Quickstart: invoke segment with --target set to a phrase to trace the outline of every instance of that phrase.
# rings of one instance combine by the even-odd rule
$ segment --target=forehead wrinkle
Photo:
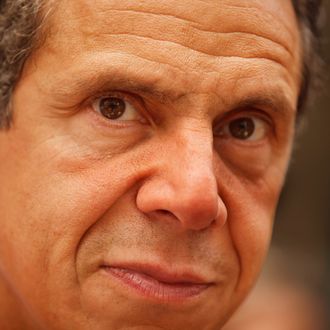
[[[259,20],[253,27],[264,33],[266,28],[262,25],[260,21],[264,23],[273,22],[269,28],[269,32],[273,33],[278,31],[284,29],[286,33],[286,37],[293,37],[288,43],[290,45],[296,36],[292,36],[292,32],[288,24],[287,20],[283,20],[281,15],[275,16],[275,10],[270,10],[265,6],[263,2],[250,0],[246,4],[222,0],[221,6],[217,6],[212,3],[205,1],[194,1],[195,6],[193,10],[187,9],[187,5],[182,2],[168,0],[164,1],[151,1],[141,3],[134,1],[111,1],[112,8],[107,8],[109,1],[104,2],[102,8],[102,1],[99,1],[103,13],[118,11],[123,12],[130,12],[148,14],[152,14],[156,16],[157,20],[161,17],[165,17],[190,23],[201,30],[212,32],[232,32],[236,31],[248,32],[243,29],[236,28],[232,29],[234,24],[251,23],[251,18],[256,18]],[[242,17],[234,22],[227,23],[228,17],[234,9],[234,15],[237,16],[237,9],[242,9],[240,13]],[[84,8],[95,13],[94,6],[91,8],[88,2],[84,2]],[[219,21],[221,22],[221,29],[218,29]],[[255,34],[263,35],[260,32]],[[226,19],[221,20],[222,16]]]
[[[96,54],[78,57],[75,61],[80,65],[72,66],[66,72],[63,79],[60,75],[55,82],[56,88],[52,88],[51,93],[56,96],[64,99],[82,91],[91,91],[94,87],[100,89],[109,87],[114,88],[117,86],[130,89],[134,91],[148,94],[156,98],[173,101],[179,99],[188,94],[204,91],[220,90],[224,79],[228,80],[228,72],[221,71],[221,67],[218,66],[209,71],[204,71],[202,77],[200,72],[190,71],[188,78],[186,71],[182,67],[152,59],[140,56],[135,53],[108,52],[96,53]],[[254,66],[254,59],[245,59],[246,63],[241,63],[239,58],[229,57],[229,68],[237,62],[235,68],[242,67],[237,71],[235,76],[230,76],[229,79],[235,81],[235,87],[241,79],[248,80],[258,79],[258,72],[253,71],[247,75],[246,70]],[[196,79],[198,79],[198,84],[189,84]],[[273,63],[273,61],[266,59],[263,61]],[[173,85],[173,82],[178,82],[180,85]],[[134,65],[129,64],[134,58]],[[79,77],[79,79],[74,79],[71,77]],[[224,66],[227,66],[224,61]]]
[[[98,34],[102,37],[108,29],[109,34],[128,35],[133,34],[156,39],[172,41],[187,45],[188,47],[207,52],[206,48],[218,50],[214,55],[220,55],[224,44],[228,47],[232,47],[239,42],[243,43],[239,49],[247,51],[265,48],[266,39],[271,47],[273,43],[279,46],[273,49],[269,56],[282,58],[281,61],[290,62],[296,52],[291,49],[293,42],[291,34],[286,32],[278,32],[283,30],[284,25],[279,23],[279,18],[272,16],[268,19],[269,12],[261,9],[243,7],[243,11],[237,15],[236,10],[239,6],[228,5],[226,2],[219,7],[212,8],[217,14],[209,14],[210,5],[202,7],[204,14],[196,17],[207,17],[212,23],[201,19],[199,23],[191,23],[191,11],[187,10],[183,18],[177,17],[183,13],[175,14],[169,12],[181,7],[176,4],[171,7],[162,2],[158,5],[152,6],[153,0],[140,6],[136,5],[136,1],[130,2],[114,1],[110,2],[98,1],[98,8],[85,1],[76,1],[76,10],[79,14],[74,15],[80,28],[75,31],[82,31],[94,41]],[[226,33],[239,33],[250,36],[244,43],[244,38],[232,42],[222,35]],[[179,24],[175,24],[172,20],[181,20]],[[237,19],[233,20],[228,19],[230,15]],[[86,24],[87,17],[92,22]],[[118,11],[125,14],[118,16]],[[150,27],[145,23],[150,20]],[[255,40],[251,40],[251,36],[255,36]],[[194,11],[200,9],[197,5]]]
[[[285,30],[287,34],[286,37],[291,36],[292,38],[291,42],[296,38],[292,35],[292,31],[289,26],[288,21],[284,20],[283,20],[282,16],[278,15],[276,17],[274,11],[266,10],[268,9],[264,6],[265,2],[264,0],[261,1],[261,6],[259,1],[256,2],[249,0],[246,5],[239,3],[232,4],[226,6],[234,9],[239,8],[250,10],[251,10],[251,5],[255,5],[253,8],[256,13],[259,12],[263,17],[266,13],[268,17],[269,18],[273,18],[272,22],[276,24],[278,22],[280,22],[282,26]],[[293,10],[291,14],[294,14]],[[280,26],[275,26],[278,27]]]
[[[187,77],[187,72],[181,68],[165,63],[160,64],[159,62],[140,57],[135,54],[127,54],[124,59],[122,54],[103,54],[107,58],[107,62],[102,61],[102,55],[96,54],[95,58],[87,56],[80,61],[79,57],[76,62],[81,64],[71,68],[72,72],[66,72],[69,78],[57,79],[56,83],[51,87],[51,91],[59,103],[60,108],[70,97],[85,93],[90,95],[94,92],[107,92],[121,89],[144,94],[164,103],[172,103],[188,95],[206,93],[214,95],[218,99],[217,103],[223,109],[235,108],[252,103],[268,105],[273,109],[277,103],[286,105],[275,107],[279,109],[295,109],[293,104],[283,102],[278,95],[283,94],[283,99],[291,98],[282,89],[289,89],[292,96],[292,91],[289,85],[281,87],[276,83],[274,87],[266,81],[263,85],[261,93],[259,87],[254,84],[255,79],[259,80],[260,69],[249,74],[249,68],[254,64],[245,63],[241,70],[234,76],[227,77],[228,72],[212,71],[206,73],[200,80],[198,73],[191,73]],[[228,94],[223,92],[223,83],[229,79],[235,82],[229,83],[231,93],[236,95],[233,100],[227,98]],[[244,83],[239,83],[240,79],[249,80],[243,84],[247,87],[248,97],[242,96],[241,91],[235,89]],[[132,66],[129,56],[140,60]],[[144,74],[140,75],[138,68],[143,68]],[[198,84],[190,84],[196,79],[198,80]],[[231,57],[229,67],[233,65]],[[241,101],[235,104],[235,98]],[[179,80],[179,85],[172,84]],[[248,75],[241,73],[247,70]],[[81,79],[71,79],[77,76]],[[84,70],[89,67],[89,71]]]
[[[147,29],[142,26],[111,27],[111,31],[106,32],[106,28],[101,31],[88,28],[82,28],[82,32],[85,38],[85,42],[87,46],[97,46],[97,42],[100,46],[109,47],[113,46],[111,39],[115,39],[121,37],[134,38],[138,40],[146,40],[177,44],[191,50],[212,56],[228,56],[257,57],[268,57],[287,66],[291,64],[294,53],[284,44],[250,31],[248,32],[237,31],[233,32],[216,32],[204,31],[191,26],[171,27],[166,24],[163,27],[160,20],[157,28]],[[108,41],[105,37],[109,37]]]
[[[206,27],[201,23],[195,20],[188,18],[181,17],[177,15],[160,13],[144,10],[138,9],[140,10],[132,9],[108,9],[109,13],[113,13],[141,14],[147,14],[148,17],[153,16],[158,19],[161,17],[173,19],[182,23],[188,23],[189,27],[198,31],[216,34],[233,34],[238,33],[244,35],[244,34],[248,35],[249,34],[263,39],[267,39],[277,44],[282,47],[291,55],[293,54],[288,44],[292,44],[290,42],[286,43],[282,40],[273,36],[267,36],[261,33],[248,31],[244,29],[234,29],[229,27],[225,29],[220,30],[215,28],[215,25],[210,26]],[[268,14],[275,19],[279,19],[270,13]],[[233,8],[240,8],[242,7],[236,6],[230,6]],[[286,28],[289,32],[287,26]]]
[[[136,41],[141,42],[141,46],[142,45],[149,41],[151,43],[159,43],[159,46],[163,46],[166,45],[166,49],[169,50],[169,45],[178,46],[182,48],[187,52],[194,54],[197,58],[201,55],[205,55],[209,57],[219,58],[232,58],[255,59],[262,59],[272,61],[279,64],[287,69],[291,68],[292,62],[283,58],[279,56],[274,56],[274,46],[271,51],[266,51],[261,50],[257,47],[255,48],[251,48],[251,51],[247,50],[246,49],[246,53],[233,52],[225,54],[223,53],[216,54],[200,48],[192,47],[178,41],[173,41],[151,37],[136,35],[132,33],[128,34],[124,33],[110,34],[109,37],[112,39],[117,41],[120,46],[124,36],[126,43],[125,47],[127,47],[129,41],[132,41],[132,48],[136,47]],[[249,45],[250,41],[245,40],[243,45],[241,45],[244,49],[244,44]],[[135,52],[143,52],[143,48],[137,48]],[[237,33],[231,33],[231,35],[239,35],[238,31]],[[116,46],[112,44],[111,48],[114,48]],[[230,33],[225,33],[227,34],[222,34],[227,36]],[[238,47],[237,42],[234,46]],[[276,45],[281,47],[281,45],[276,44]]]
[[[119,46],[123,46],[124,51],[130,50],[140,57],[157,63],[157,60],[162,63],[178,69],[181,73],[185,74],[189,66],[193,69],[199,70],[199,74],[208,74],[209,69],[213,70],[222,69],[222,65],[211,65],[217,63],[219,63],[226,58],[236,58],[257,59],[269,61],[270,59],[259,54],[259,56],[247,56],[244,54],[234,54],[218,56],[214,56],[212,53],[195,50],[190,47],[174,42],[162,39],[155,40],[155,38],[141,36],[137,36],[132,33],[128,34],[117,34],[116,36],[100,31],[99,36],[95,36],[99,29],[94,29],[95,24],[86,24],[86,21],[84,26],[77,25],[70,32],[74,31],[81,33],[81,27],[94,27],[90,31],[91,34],[87,41],[87,44],[83,45],[87,48],[92,45],[94,50],[99,47],[103,48],[107,47],[116,51],[122,51]],[[78,19],[81,19],[80,24],[84,22],[84,18],[90,18],[88,11],[79,14]],[[82,40],[78,38],[78,42],[74,39],[77,44],[82,45],[81,41],[83,41],[84,35],[79,35]],[[113,9],[109,9],[105,14],[106,18],[112,16],[107,14]],[[200,70],[199,64],[204,61],[203,70]],[[274,61],[275,64],[283,65],[282,61]],[[222,36],[227,35],[231,38],[232,34],[221,33]],[[283,67],[289,72],[289,64]],[[196,31],[190,25],[189,31]],[[181,51],[176,46],[180,46],[185,51]],[[67,52],[71,52],[72,48],[68,47]],[[109,40],[103,37],[109,34]],[[177,54],[174,61],[172,54]],[[85,51],[81,47],[78,52]],[[180,68],[180,63],[186,65]],[[227,41],[233,44],[232,40]],[[153,15],[159,19],[158,15]],[[104,23],[109,23],[107,19]],[[158,50],[153,53],[153,49]],[[99,17],[94,15],[92,18]],[[206,61],[205,56],[209,57]],[[107,25],[101,24],[101,27]],[[147,48],[151,45],[153,48]],[[160,93],[151,93],[155,95]],[[198,33],[190,33],[194,35]],[[274,46],[271,50],[274,51]],[[212,60],[210,57],[214,57]]]

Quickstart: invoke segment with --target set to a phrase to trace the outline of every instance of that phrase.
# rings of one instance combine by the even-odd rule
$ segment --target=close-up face
[[[11,308],[20,311],[25,329],[204,330],[219,330],[242,300],[255,282],[268,248],[276,206],[288,166],[293,140],[301,73],[300,38],[294,10],[288,0],[225,0],[221,1],[127,0],[69,0],[46,4],[46,35],[41,45],[29,57],[11,98],[12,122],[9,129],[0,130],[0,286],[10,299]]]

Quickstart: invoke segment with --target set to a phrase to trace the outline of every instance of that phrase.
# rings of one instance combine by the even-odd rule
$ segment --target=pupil
[[[255,127],[253,120],[250,118],[239,118],[239,119],[232,121],[229,126],[230,131],[233,137],[237,138],[238,139],[243,139],[243,140],[248,138],[254,133]]]
[[[120,118],[124,113],[126,108],[125,102],[122,99],[114,97],[107,97],[109,98],[105,98],[100,101],[100,110],[101,114],[107,118],[112,120]]]

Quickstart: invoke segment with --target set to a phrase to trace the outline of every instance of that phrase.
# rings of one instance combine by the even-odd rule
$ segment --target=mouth
[[[101,268],[107,276],[109,276],[119,284],[129,290],[132,291],[140,297],[159,301],[160,302],[177,302],[194,298],[202,294],[214,284],[193,273],[188,271],[175,272],[170,272],[164,268],[158,266],[134,264],[135,265],[102,265]]]

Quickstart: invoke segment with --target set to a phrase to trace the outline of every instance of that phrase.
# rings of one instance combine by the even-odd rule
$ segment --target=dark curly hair
[[[42,19],[40,15],[42,11],[42,0],[0,0],[0,128],[4,127],[8,127],[11,117],[11,113],[9,104],[12,92],[21,73],[25,61],[32,51],[38,45],[41,34],[39,30],[41,26]]]
[[[41,37],[45,34],[41,32],[45,18],[45,10],[43,10],[45,0],[0,0],[0,128],[9,126],[11,117],[10,102],[11,95],[16,83],[20,76],[25,61],[34,49],[41,44]],[[319,18],[321,10],[321,4],[322,0],[292,0],[299,22],[304,49],[303,79],[298,102],[298,111],[301,113],[305,105],[311,90],[313,89],[313,82],[318,70],[319,65],[320,41]]]

